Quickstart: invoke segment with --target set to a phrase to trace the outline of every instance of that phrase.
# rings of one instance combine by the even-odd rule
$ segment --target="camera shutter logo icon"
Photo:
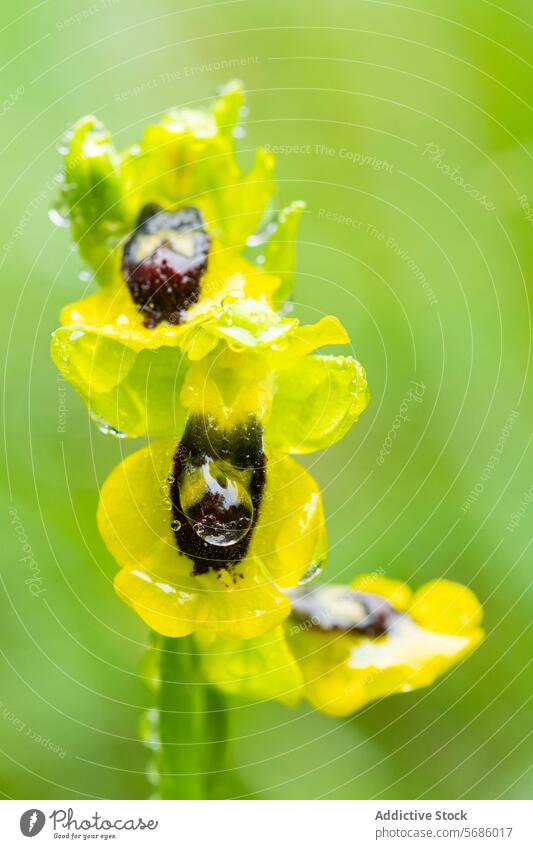
[[[27,837],[33,837],[40,833],[40,832],[44,826],[46,819],[45,815],[40,809],[29,809],[23,813],[20,819],[20,829],[23,835]]]

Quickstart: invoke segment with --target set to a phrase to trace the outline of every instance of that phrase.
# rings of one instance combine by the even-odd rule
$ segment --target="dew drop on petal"
[[[56,226],[63,228],[67,228],[69,225],[69,220],[66,216],[61,214],[59,210],[55,208],[51,208],[48,212],[48,216],[51,222]]]
[[[225,468],[226,464],[210,460],[196,469],[193,475],[186,475],[180,484],[180,493],[182,508],[188,522],[198,537],[208,544],[223,547],[231,546],[238,542],[250,531],[253,522],[254,510],[251,498],[244,483],[239,477],[238,471]]]
[[[103,418],[91,411],[89,411],[90,417],[94,421],[100,432],[106,435],[111,435],[116,438],[123,439],[128,437],[128,434],[119,430],[113,426]]]
[[[299,585],[305,585],[310,583],[320,575],[322,571],[321,561],[313,561],[298,582]]]

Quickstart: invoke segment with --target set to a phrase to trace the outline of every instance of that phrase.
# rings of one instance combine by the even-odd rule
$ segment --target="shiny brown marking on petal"
[[[197,575],[229,568],[239,563],[246,555],[260,510],[266,475],[266,459],[263,449],[262,427],[254,416],[228,430],[221,429],[213,417],[193,414],[188,420],[183,436],[174,456],[172,473],[169,479],[172,510],[172,526],[176,542],[181,552],[188,556],[194,563],[193,573]]]
[[[185,317],[188,308],[198,301],[200,296],[200,282],[207,269],[210,240],[200,211],[194,207],[186,207],[173,211],[166,211],[153,203],[144,207],[137,221],[135,230],[124,246],[122,261],[122,270],[131,295],[139,310],[144,316],[145,327],[154,327],[164,320],[172,324],[179,324]]]
[[[357,591],[347,586],[334,585],[330,586],[321,586],[314,589],[300,588],[289,591],[293,615],[301,622],[309,623],[306,626],[327,632],[337,631],[346,632],[372,637],[377,637],[385,635],[401,614],[386,599],[375,594]]]

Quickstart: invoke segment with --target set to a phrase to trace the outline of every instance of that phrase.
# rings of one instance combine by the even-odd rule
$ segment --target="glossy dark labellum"
[[[228,430],[222,429],[212,417],[194,414],[188,420],[183,436],[174,456],[172,474],[170,478],[170,495],[172,507],[172,527],[178,548],[194,562],[193,574],[203,574],[211,570],[217,571],[237,564],[245,557],[260,510],[266,475],[266,460],[263,449],[262,427],[254,416]]]
[[[132,297],[139,310],[145,317],[144,324],[148,327],[154,327],[164,320],[172,324],[179,324],[183,319],[188,308],[199,300],[200,294],[200,282],[207,269],[210,240],[200,211],[194,207],[186,207],[173,211],[165,211],[157,205],[151,204],[144,207],[138,219],[134,232],[124,246],[122,261],[122,271]]]
[[[354,590],[349,587],[337,585],[319,587],[315,589],[297,589],[290,592],[293,616],[306,623],[308,627],[316,628],[326,632],[336,631],[349,632],[371,637],[378,637],[386,634],[394,623],[402,615],[383,598],[373,594]]]

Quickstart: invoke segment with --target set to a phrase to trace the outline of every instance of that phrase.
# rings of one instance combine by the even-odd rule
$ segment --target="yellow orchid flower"
[[[432,580],[413,593],[407,585],[373,573],[360,576],[349,586],[300,587],[288,593],[292,603],[292,613],[285,623],[268,634],[245,642],[224,640],[206,632],[199,632],[196,638],[202,653],[202,661],[207,678],[228,694],[239,695],[247,700],[276,699],[290,705],[304,697],[317,709],[331,716],[348,716],[374,700],[396,693],[404,693],[429,685],[472,650],[482,639],[482,609],[475,595],[465,586],[446,580]]]
[[[253,167],[245,175],[236,161],[234,133],[244,101],[241,86],[235,82],[226,87],[220,98],[204,110],[171,110],[158,124],[147,127],[140,142],[122,152],[116,150],[107,129],[91,115],[79,121],[65,137],[63,182],[54,218],[69,226],[83,261],[102,288],[62,309],[60,328],[53,334],[52,355],[58,368],[84,398],[91,415],[103,431],[126,436],[167,435],[173,432],[181,411],[175,401],[185,367],[182,346],[191,327],[218,313],[225,298],[236,293],[278,308],[290,294],[294,265],[294,238],[303,203],[296,202],[281,210],[261,233],[256,233],[275,188],[273,155],[258,149]],[[243,254],[253,235],[259,253],[254,263]]]
[[[326,556],[326,540],[322,502],[318,485],[300,464],[263,446],[259,427],[253,419],[232,431],[223,432],[200,417],[192,417],[179,443],[171,439],[160,440],[130,456],[112,473],[102,488],[97,521],[105,543],[121,567],[114,583],[118,593],[155,632],[172,637],[184,636],[200,628],[234,639],[254,637],[276,627],[290,612],[290,602],[280,588],[294,585],[314,563],[318,569]]]
[[[247,639],[270,630],[290,614],[290,601],[282,590],[296,585],[310,571],[319,571],[326,557],[326,541],[321,494],[317,484],[304,468],[286,456],[289,452],[316,450],[340,438],[368,403],[368,392],[362,368],[349,357],[321,357],[312,353],[316,346],[347,341],[346,333],[335,319],[327,318],[310,327],[301,327],[295,319],[282,318],[263,303],[246,299],[233,301],[212,320],[190,330],[185,350],[192,361],[182,385],[180,404],[187,415],[186,423],[170,438],[155,442],[124,461],[112,474],[102,489],[98,520],[103,539],[122,568],[116,579],[117,592],[156,631],[167,636],[181,636],[201,628],[229,637]],[[292,390],[294,403],[285,403]]]

